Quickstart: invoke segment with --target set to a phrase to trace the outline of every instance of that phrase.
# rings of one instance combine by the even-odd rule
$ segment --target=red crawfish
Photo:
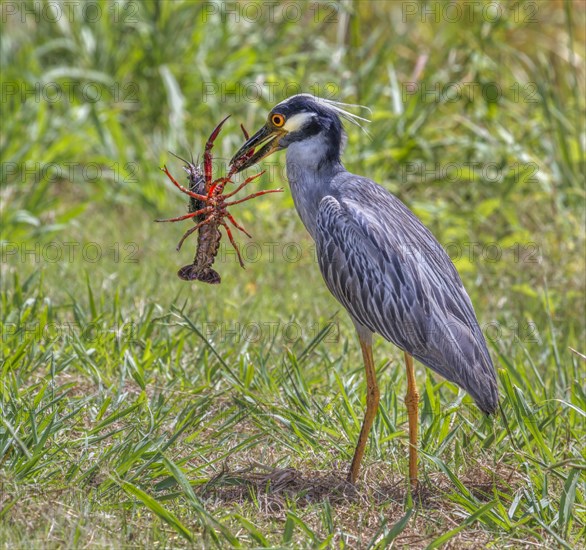
[[[195,225],[186,231],[176,247],[179,251],[187,236],[199,230],[195,256],[192,264],[182,267],[177,274],[183,280],[197,280],[212,284],[219,284],[222,278],[212,267],[219,248],[221,237],[219,227],[223,226],[229,239],[237,254],[240,265],[244,268],[244,263],[226,219],[235,227],[250,238],[251,236],[234,218],[227,208],[268,193],[281,192],[282,189],[263,190],[237,200],[227,201],[250,183],[262,175],[263,171],[247,178],[230,193],[224,194],[224,187],[238,171],[240,166],[252,156],[254,149],[241,156],[230,168],[226,176],[214,180],[212,174],[212,149],[223,125],[229,117],[225,117],[217,126],[207,140],[204,153],[203,167],[182,159],[185,163],[184,170],[188,173],[189,190],[176,181],[165,166],[161,169],[175,186],[190,197],[188,210],[189,214],[169,219],[158,219],[157,222],[176,222],[192,218]],[[242,125],[241,128],[247,140],[248,134]]]

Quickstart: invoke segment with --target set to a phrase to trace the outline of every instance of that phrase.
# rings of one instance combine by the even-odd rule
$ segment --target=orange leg
[[[418,441],[418,406],[419,394],[417,390],[413,364],[413,357],[405,351],[405,359],[407,374],[407,392],[405,398],[408,413],[409,431],[409,478],[413,489],[416,489],[418,484],[418,451],[417,447]]]
[[[250,238],[252,238],[252,237],[245,228],[238,224],[232,215],[226,211],[226,216],[230,222],[234,225],[234,227],[238,229]]]
[[[376,379],[376,376],[372,352],[372,346],[371,342],[365,342],[359,338],[363,356],[366,371],[367,385],[367,404],[365,416],[352,462],[348,476],[348,481],[355,483],[357,479],[361,463],[365,450],[371,428],[378,409],[380,394]]]
[[[207,218],[200,222],[196,225],[195,225],[184,233],[177,246],[176,249],[178,251],[180,250],[184,242],[190,235],[196,231],[201,227],[207,223],[209,223],[208,218]]]
[[[160,169],[164,172],[174,185],[184,193],[198,200],[206,202],[209,198],[205,195],[201,195],[193,192],[183,186],[177,182],[168,170],[166,166]]]
[[[231,243],[237,254],[238,259],[241,267],[244,269],[245,265],[242,258],[238,247],[234,239],[229,226],[223,221],[218,222],[225,228],[226,232]]]
[[[212,211],[212,207],[208,206],[194,212],[183,215],[178,217],[166,219],[156,219],[155,222],[176,222],[195,217]]]
[[[224,195],[224,199],[229,198],[236,194],[247,185],[265,173],[264,169],[263,171],[257,174],[247,178],[234,190],[231,192]]]
[[[282,192],[283,191],[282,187],[277,189],[263,190],[252,194],[248,196],[241,199],[225,203],[225,206],[231,206],[245,202],[254,198],[260,196],[270,193]]]

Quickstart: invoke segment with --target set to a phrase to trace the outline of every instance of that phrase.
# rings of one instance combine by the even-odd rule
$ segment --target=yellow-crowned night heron
[[[249,149],[260,147],[240,169],[246,168],[276,151],[286,149],[287,175],[298,214],[315,242],[320,269],[329,290],[350,314],[358,335],[365,365],[368,390],[365,416],[348,477],[351,482],[355,482],[379,401],[379,394],[372,354],[372,334],[378,333],[404,351],[407,373],[406,403],[409,421],[409,473],[412,484],[417,484],[418,395],[413,368],[413,357],[436,372],[465,389],[475,400],[481,410],[488,414],[496,412],[498,397],[496,374],[469,297],[451,260],[431,233],[403,203],[377,183],[346,171],[340,158],[345,136],[340,117],[355,122],[360,118],[344,110],[342,104],[300,93],[276,105],[269,114],[267,124],[245,143],[232,160],[240,159]]]

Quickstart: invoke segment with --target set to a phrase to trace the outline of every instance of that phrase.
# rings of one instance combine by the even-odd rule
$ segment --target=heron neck
[[[339,156],[339,149],[335,155],[326,150],[311,146],[311,139],[306,141],[293,143],[288,147],[286,163],[287,167],[287,174],[296,210],[309,233],[315,241],[316,224],[319,205],[322,199],[333,192],[331,182],[335,175],[344,169]]]

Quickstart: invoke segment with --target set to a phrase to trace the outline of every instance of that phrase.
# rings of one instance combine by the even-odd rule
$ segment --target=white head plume
[[[293,96],[282,102],[285,103],[294,97],[302,96],[313,99],[317,103],[324,105],[335,111],[340,117],[359,127],[369,137],[371,136],[366,128],[362,123],[368,123],[372,121],[350,112],[346,109],[348,108],[363,109],[367,111],[371,114],[372,110],[366,106],[355,104],[350,104],[319,97],[308,93],[304,93],[297,96]]]

